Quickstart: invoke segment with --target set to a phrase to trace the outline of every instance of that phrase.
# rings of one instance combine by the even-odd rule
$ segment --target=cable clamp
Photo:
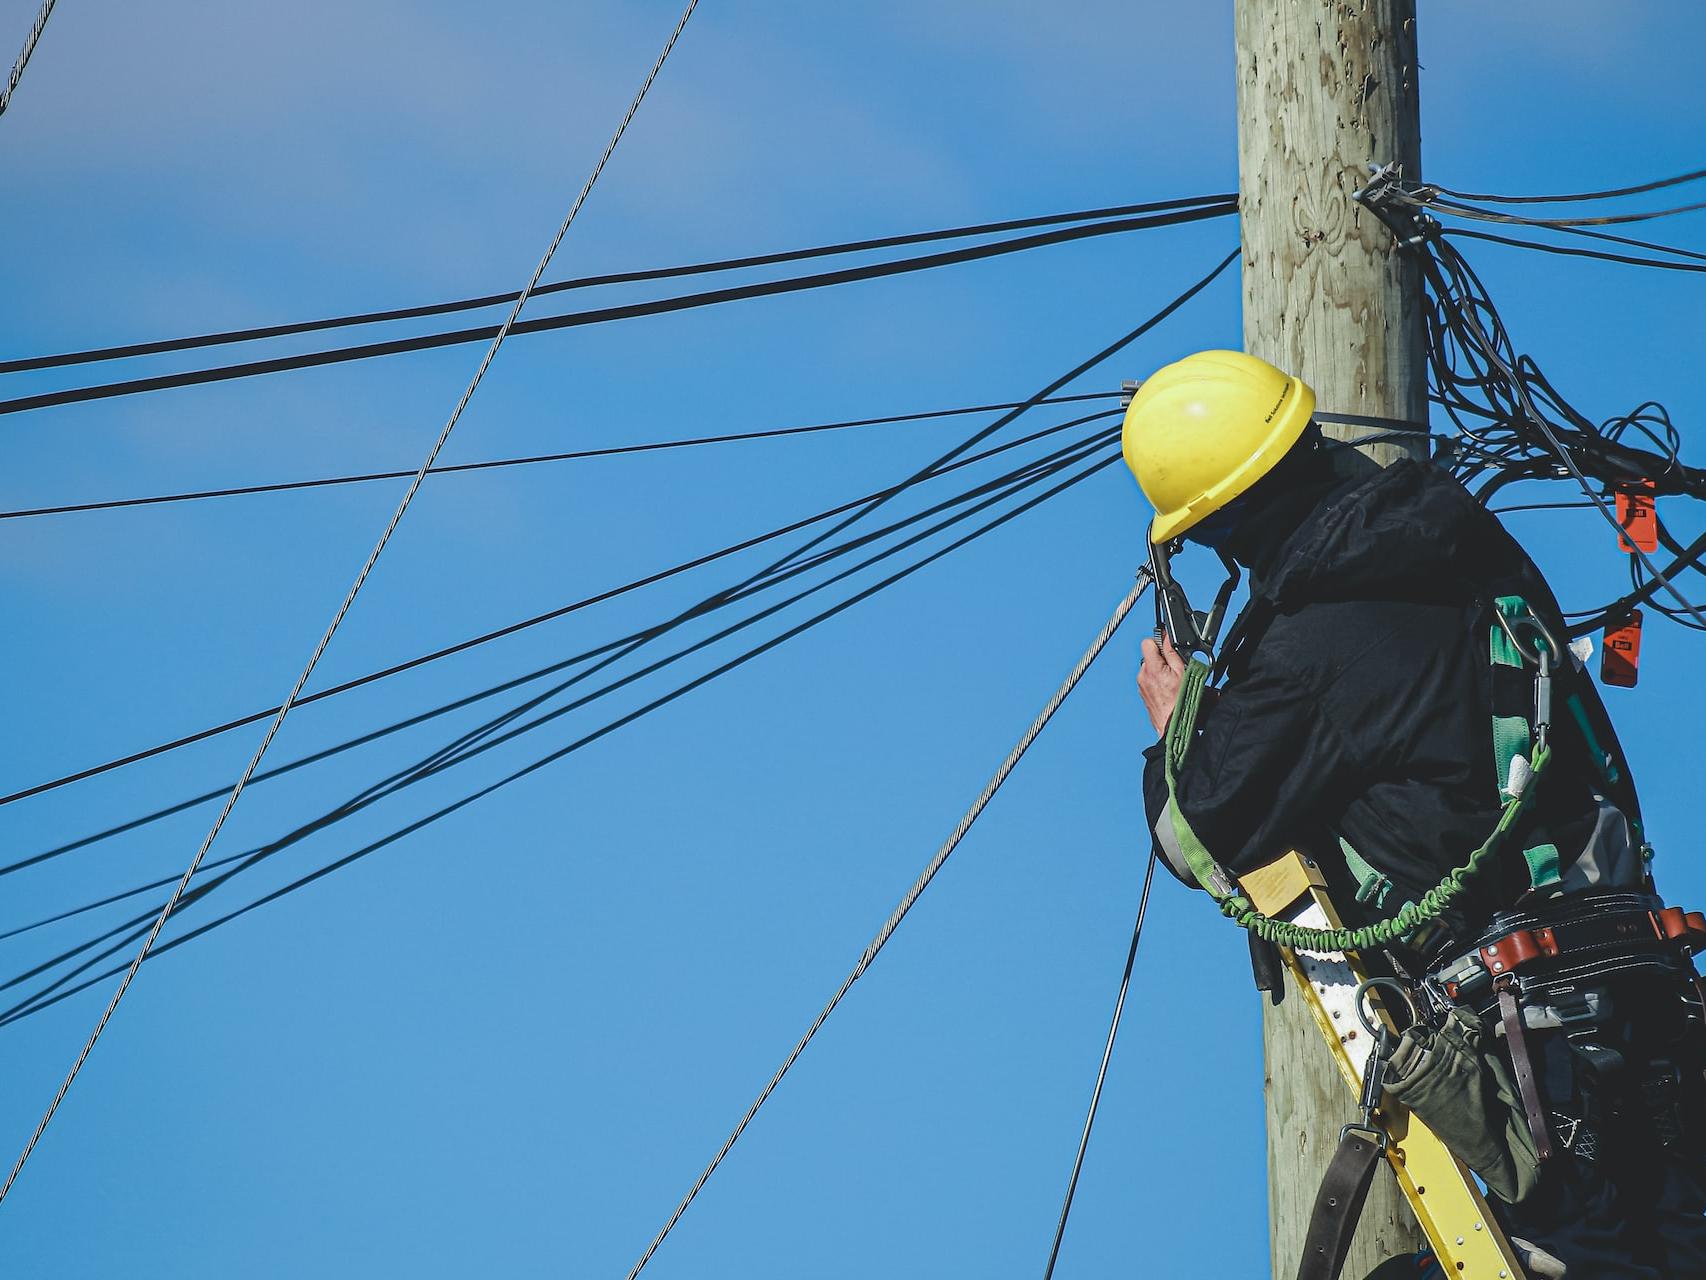
[[[1353,193],[1352,199],[1371,207],[1377,207],[1391,199],[1395,190],[1400,189],[1401,177],[1401,168],[1395,161],[1383,165],[1369,164],[1370,180],[1365,186]]]

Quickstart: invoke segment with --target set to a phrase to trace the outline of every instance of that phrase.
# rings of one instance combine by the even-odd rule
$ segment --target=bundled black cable
[[[1441,235],[1475,239],[1523,249],[1662,270],[1706,273],[1706,252],[1591,228],[1647,221],[1706,209],[1706,201],[1671,208],[1628,212],[1620,205],[1615,213],[1581,217],[1512,212],[1507,208],[1487,208],[1487,204],[1524,205],[1618,199],[1700,180],[1706,171],[1696,171],[1673,178],[1613,190],[1553,196],[1464,195],[1433,183],[1410,190],[1393,185],[1382,193],[1384,198],[1415,213],[1425,212],[1454,219],[1562,235],[1643,251],[1647,257],[1611,250],[1582,247],[1459,227],[1441,229]]]
[[[849,284],[976,261],[1101,236],[1212,219],[1236,214],[1236,202],[1228,196],[1181,202],[1164,202],[1165,211],[1075,222],[1036,232],[934,253],[649,300],[516,321],[508,330],[516,336],[696,309],[731,302]],[[438,332],[0,399],[0,415],[319,367],[489,340],[498,328],[489,324]],[[0,372],[193,348],[225,340],[233,335],[207,336],[10,362]],[[637,275],[644,278],[704,269],[726,270],[763,261],[787,261],[829,253],[855,252],[881,242],[865,242]],[[405,313],[371,313],[365,316],[237,333],[234,338],[260,337],[394,318]],[[410,310],[407,314],[426,314],[502,301],[496,296]],[[985,227],[889,238],[900,243],[982,232]],[[1061,215],[1049,222],[1084,215]]]
[[[531,291],[533,297],[619,284],[651,282],[732,271],[926,243],[1213,206],[1236,205],[1235,193],[1219,194],[1140,203],[954,227],[673,266],[582,277],[539,285]],[[517,293],[503,292],[416,306],[371,311],[309,320],[0,361],[0,374],[30,371],[180,352],[411,319],[425,318],[514,303]]]
[[[983,495],[990,487],[1021,479],[1036,467],[1052,464],[1083,446],[1079,440],[895,523],[847,540],[782,572],[764,574],[732,590],[717,593],[692,611],[429,708],[257,773],[250,784],[259,785],[513,690],[588,661],[601,661],[635,643],[658,638],[676,627],[795,578],[799,574],[940,511]],[[745,551],[864,506],[895,491],[891,486],[621,585],[423,655],[354,678],[311,695],[302,703],[318,702],[455,655]],[[261,720],[277,708],[266,708],[0,797],[2,806],[151,759]],[[8,875],[169,818],[223,796],[228,788],[220,786],[157,808],[129,820],[0,865],[0,876]],[[1119,414],[1116,409],[1071,419],[966,456],[941,468],[935,475],[946,475],[1066,431]]]
[[[1091,414],[976,453],[967,452],[1038,405],[1059,402],[1062,389],[1167,319],[1222,274],[1239,255],[1235,249],[1203,276],[1131,330],[1056,379],[1029,399],[1004,406],[1007,411],[898,483],[854,501],[592,597],[303,697],[299,704],[306,705],[467,650],[731,554],[832,517],[842,517],[833,527],[817,534],[733,589],[739,592],[756,582],[768,580],[827,540],[913,486],[971,463],[1118,411]],[[260,720],[277,709],[264,710],[0,796],[1,806],[121,768]],[[93,842],[89,837],[0,867],[0,876]],[[135,828],[134,821],[100,834],[95,839]],[[258,782],[296,765],[257,774]],[[726,591],[711,599],[723,604],[736,596]]]
[[[1156,313],[897,484],[854,504],[843,518],[763,568],[655,626],[497,687],[504,690],[595,656],[593,664],[471,729],[264,847],[227,859],[217,875],[197,882],[177,900],[175,915],[277,852],[396,793],[556,722],[559,718],[653,674],[998,504],[1046,482],[1047,487],[900,569],[726,661],[445,806],[254,901],[160,946],[157,955],[387,846],[666,705],[872,596],[1118,462],[1117,427],[1095,431],[959,496],[865,534],[825,545],[894,497],[972,460],[974,447],[1135,341],[1203,290],[1239,257],[1236,249]],[[850,552],[966,502],[973,504],[690,645],[553,708],[546,704],[659,636],[747,597],[808,574]],[[102,979],[81,977],[134,940],[135,928],[150,928],[151,911],[14,975],[0,990],[17,987],[38,977],[54,976],[0,1014],[0,1023],[31,1014]],[[15,862],[5,870],[17,870],[151,820],[147,817]],[[142,886],[57,914],[60,919],[130,898],[155,886]],[[1074,426],[1077,422],[1033,434],[1031,440]],[[1086,423],[1118,412],[1105,410],[1078,420]],[[1013,441],[984,452],[989,457],[1023,441]],[[126,764],[119,760],[79,776]],[[13,931],[22,932],[50,921],[38,921]],[[414,724],[437,713],[429,712],[409,719]],[[455,703],[467,705],[485,693]]]
[[[1426,333],[1431,397],[1456,425],[1459,437],[1443,446],[1440,459],[1486,503],[1504,487],[1521,480],[1564,479],[1574,481],[1590,505],[1621,531],[1608,501],[1620,493],[1648,499],[1667,495],[1706,496],[1706,472],[1682,463],[1681,436],[1663,406],[1653,400],[1599,423],[1577,410],[1528,356],[1518,354],[1482,280],[1423,209],[1424,200],[1398,186],[1393,174],[1382,172],[1361,195],[1402,241],[1421,249],[1427,292]],[[1631,553],[1632,598],[1651,602],[1662,591],[1679,607],[1655,604],[1660,611],[1706,629],[1706,616],[1676,585],[1672,577],[1698,565],[1698,554],[1676,546],[1673,566],[1663,570],[1637,545]],[[1631,605],[1616,602],[1573,616],[1572,635],[1596,630]]]
[[[1118,462],[1116,431],[1104,429],[921,513],[859,538],[789,570],[789,578],[937,512],[982,494],[978,502],[680,651],[530,721],[513,725],[521,711],[540,707],[547,698],[591,674],[595,667],[466,733],[267,845],[224,860],[220,874],[198,883],[180,900],[180,913],[266,859],[400,791],[554,721],[561,716],[728,636],[1050,479],[1055,483],[928,554],[702,674],[449,804],[160,946],[160,955],[214,928],[335,872],[600,739],[853,606]],[[0,984],[5,991],[57,970],[61,972],[0,1012],[0,1025],[26,1017],[105,979],[107,972],[82,976],[128,946],[155,915],[149,910],[30,967]],[[89,906],[107,905],[154,886],[143,886]]]

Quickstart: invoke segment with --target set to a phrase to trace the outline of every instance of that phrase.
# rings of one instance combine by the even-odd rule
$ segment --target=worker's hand
[[[1137,678],[1138,689],[1157,734],[1164,734],[1178,696],[1187,665],[1164,635],[1160,640],[1145,638],[1141,645],[1142,662]]]

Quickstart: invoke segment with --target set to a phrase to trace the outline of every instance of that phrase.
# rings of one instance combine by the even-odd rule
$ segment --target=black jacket
[[[1488,607],[1494,595],[1523,594],[1558,636],[1564,635],[1555,600],[1534,565],[1501,525],[1443,470],[1406,461],[1335,489],[1298,516],[1251,585],[1251,603],[1226,641],[1224,688],[1205,712],[1177,783],[1181,810],[1215,858],[1234,872],[1248,871],[1295,847],[1311,853],[1347,889],[1340,837],[1395,884],[1388,910],[1431,889],[1489,835],[1501,812],[1492,748]],[[1597,692],[1566,656],[1555,701],[1554,758],[1528,821],[1495,875],[1449,924],[1457,934],[1529,889],[1521,847],[1551,839],[1567,866],[1603,826],[1602,792],[1633,817],[1633,788],[1604,788],[1563,705],[1567,691],[1582,697],[1603,746],[1616,750]],[[1151,826],[1165,821],[1166,790],[1159,744],[1146,753],[1145,792]]]

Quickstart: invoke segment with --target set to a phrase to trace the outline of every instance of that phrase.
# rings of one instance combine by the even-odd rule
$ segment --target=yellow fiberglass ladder
[[[1369,1118],[1386,1139],[1384,1154],[1404,1195],[1433,1248],[1445,1277],[1467,1280],[1522,1280],[1525,1274],[1512,1247],[1492,1216],[1472,1174],[1425,1124],[1405,1108],[1382,1100]],[[1366,1032],[1358,1008],[1360,987],[1371,976],[1354,952],[1316,952],[1280,948],[1281,959],[1294,980],[1294,990],[1306,1002],[1353,1097],[1360,1097],[1374,1038]],[[1316,929],[1339,929],[1343,925],[1326,892],[1326,881],[1315,863],[1294,851],[1242,878],[1240,886],[1258,911],[1273,918]],[[1383,1008],[1370,998],[1376,1016],[1391,1025]]]

